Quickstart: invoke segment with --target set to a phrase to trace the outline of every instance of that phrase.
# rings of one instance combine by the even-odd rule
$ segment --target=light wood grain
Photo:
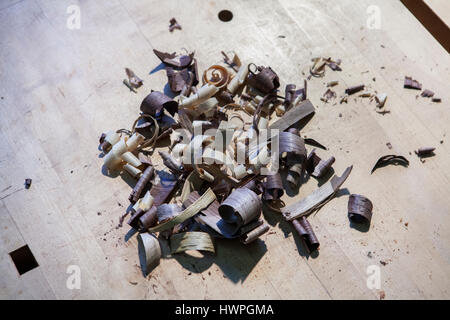
[[[0,7],[0,80],[0,191],[1,263],[0,298],[115,299],[313,299],[379,299],[379,290],[368,290],[366,268],[371,264],[380,265],[383,290],[387,299],[450,299],[449,159],[450,95],[448,91],[450,58],[448,54],[399,1],[382,0],[300,1],[286,0],[274,1],[80,1],[81,30],[68,30],[66,25],[68,1],[11,1]],[[318,112],[302,132],[329,147],[329,151],[319,150],[319,156],[336,156],[335,171],[339,176],[348,165],[353,164],[353,171],[344,186],[349,192],[364,194],[374,202],[374,213],[370,230],[363,232],[350,227],[346,210],[348,197],[344,192],[309,219],[322,245],[318,256],[307,256],[289,224],[275,214],[265,214],[265,218],[274,227],[261,240],[246,246],[233,241],[217,240],[215,257],[190,257],[182,255],[165,258],[150,277],[144,278],[140,270],[136,238],[127,227],[117,228],[118,219],[128,205],[129,185],[121,177],[111,178],[102,174],[97,139],[102,131],[130,127],[137,115],[140,102],[151,89],[161,90],[167,82],[164,70],[149,73],[160,63],[151,50],[178,51],[183,47],[196,52],[200,70],[221,60],[220,51],[236,50],[240,56],[260,64],[270,65],[280,76],[283,88],[286,83],[302,84],[312,57],[323,56],[343,59],[342,72],[327,70],[325,78],[308,81],[308,95]],[[325,104],[319,99],[326,90],[324,83],[339,79],[338,95],[349,86],[365,83],[373,89],[388,94],[387,107],[392,113],[383,116],[375,112],[375,105],[361,99],[340,105]],[[8,253],[28,243],[40,266],[19,277]],[[444,102],[437,104],[416,96],[417,92],[403,89],[404,75],[412,76],[441,97]],[[389,166],[370,174],[370,169],[380,156],[393,153],[405,155],[410,161],[409,168]],[[125,67],[129,67],[145,81],[136,95],[122,84]],[[82,275],[81,290],[69,290],[66,286],[68,265],[79,265]],[[369,30],[366,25],[368,5],[379,5],[383,25],[380,30]],[[436,146],[436,156],[421,163],[412,151],[422,146]],[[317,188],[316,179],[310,179],[295,198],[285,199],[288,204],[302,198]],[[217,13],[225,7],[234,13],[233,21],[225,23],[218,20]],[[168,32],[169,19],[175,16],[184,29]],[[30,190],[23,189],[24,178],[34,179]],[[386,147],[387,141],[393,145],[393,151]]]

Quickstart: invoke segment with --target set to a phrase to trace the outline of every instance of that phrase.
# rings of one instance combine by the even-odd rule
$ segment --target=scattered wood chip
[[[142,86],[143,85],[143,81],[137,76],[135,74],[131,69],[127,68],[125,68],[126,73],[128,77],[128,82],[132,87],[136,89]]]
[[[422,88],[422,84],[421,84],[417,81],[411,78],[412,77],[405,76],[404,83],[404,88],[410,89],[421,90]]]
[[[175,18],[171,18],[173,19],[170,19],[169,31],[172,32],[176,29],[181,30],[182,30],[182,28],[180,24],[179,24]]]
[[[395,165],[399,164],[408,168],[409,162],[405,157],[396,155],[387,155],[379,158],[378,160],[371,171],[372,174],[376,169],[392,164]]]
[[[429,156],[434,155],[434,150],[437,148],[431,147],[422,147],[415,151],[416,155],[418,155],[420,157]]]
[[[372,212],[373,206],[371,201],[366,197],[361,195],[355,194],[351,194],[348,201],[348,216],[350,220],[356,223],[365,223],[370,224],[372,216]]]
[[[422,90],[421,96],[424,97],[433,97],[435,93],[433,91],[426,89],[423,92]]]
[[[347,88],[345,91],[345,94],[350,95],[354,94],[360,91],[364,90],[365,86],[365,85],[361,84],[363,85],[359,85]]]
[[[28,189],[30,188],[32,183],[32,179],[28,178],[26,179],[25,180],[25,188]]]

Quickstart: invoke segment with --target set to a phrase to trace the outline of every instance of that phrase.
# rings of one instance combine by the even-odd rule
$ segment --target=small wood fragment
[[[437,148],[433,147],[422,147],[415,151],[416,155],[419,155],[417,156],[421,157],[427,156],[434,155],[434,150]]]
[[[348,205],[348,216],[350,220],[356,223],[365,223],[370,224],[372,213],[373,206],[370,200],[364,196],[355,194],[351,194],[349,198]]]
[[[32,179],[28,178],[26,179],[25,180],[25,188],[28,189],[30,188],[32,183]]]
[[[175,18],[171,18],[170,20],[169,31],[172,32],[176,29],[181,30],[182,30],[182,28],[180,24],[179,24]]]
[[[412,78],[412,77],[405,76],[404,83],[404,88],[410,89],[421,90],[422,88],[422,84],[421,84],[417,81],[413,79]]]
[[[405,157],[396,155],[387,155],[385,156],[380,157],[372,169],[371,172],[372,173],[377,169],[383,167],[387,165],[392,164],[396,165],[399,164],[408,168],[409,162]]]
[[[345,91],[345,94],[350,95],[354,94],[360,91],[364,90],[365,85],[361,84],[363,85],[359,85],[347,88]]]

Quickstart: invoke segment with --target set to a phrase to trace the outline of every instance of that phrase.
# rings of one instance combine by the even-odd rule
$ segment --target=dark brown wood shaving
[[[363,85],[359,85],[347,88],[345,91],[345,94],[350,95],[354,94],[363,90],[364,90],[365,86],[365,85],[361,84]]]
[[[420,157],[429,156],[431,155],[434,155],[434,150],[437,148],[431,147],[422,147],[424,148],[420,148],[414,152]]]
[[[159,206],[164,203],[167,203],[171,198],[174,193],[177,189],[179,185],[179,180],[172,181],[162,180],[157,184],[152,187],[150,193],[154,199],[153,203],[153,207],[157,208]],[[139,222],[138,223],[141,230],[146,230],[154,225],[155,221],[155,217],[156,212],[153,212],[151,208],[139,218]]]
[[[332,61],[329,57],[328,61],[327,66],[331,68],[334,71],[342,71],[341,66],[340,68],[341,60],[339,59],[335,61]]]
[[[440,103],[442,101],[441,98],[435,97],[433,97],[432,100],[432,102]]]
[[[131,69],[127,68],[125,68],[126,73],[128,77],[128,81],[131,86],[136,89],[142,86],[143,85],[143,81],[137,76],[135,74]]]
[[[286,108],[286,110],[288,110],[292,104],[294,100],[294,94],[296,87],[296,85],[294,84],[287,84],[285,88],[285,99],[283,103]]]
[[[284,193],[282,179],[281,180],[281,175],[277,172],[278,173],[271,174],[266,177],[266,180],[264,184],[264,192],[262,198],[266,201],[274,201],[278,200],[282,197]]]
[[[426,89],[423,92],[422,90],[421,96],[424,97],[433,97],[435,93],[433,91]]]
[[[306,166],[305,168],[308,173],[311,174],[314,172],[316,166],[320,163],[321,159],[315,152],[315,149],[314,149],[308,154],[305,166]]]
[[[399,164],[408,168],[409,162],[405,157],[396,155],[386,155],[381,157],[380,157],[376,163],[371,171],[372,174],[376,169],[392,164],[395,165]]]
[[[144,188],[148,185],[154,174],[154,169],[152,165],[149,165],[144,171],[137,182],[131,193],[129,197],[130,202],[135,203],[140,197]]]
[[[258,195],[262,194],[264,191],[264,183],[259,180],[259,179],[256,178],[251,180],[248,183],[243,186],[243,187],[248,188],[254,192]]]
[[[372,213],[373,206],[370,200],[364,196],[355,194],[351,194],[349,198],[348,205],[348,216],[351,221],[357,223],[365,223],[370,224]]]
[[[152,207],[141,215],[133,215],[128,222],[129,225],[135,229],[143,232],[147,230],[147,229],[156,225],[158,221],[157,214],[157,207],[153,205]]]
[[[171,18],[173,19],[170,19],[169,31],[172,32],[176,29],[181,30],[182,30],[182,28],[180,24],[179,24],[175,18]]]
[[[411,89],[421,90],[422,88],[422,84],[421,84],[417,81],[413,79],[412,78],[412,77],[405,76],[404,83],[404,88]]]
[[[222,104],[227,105],[225,104],[230,104],[234,102],[234,100],[233,96],[229,91],[225,90],[220,90],[214,97]]]
[[[305,144],[309,145],[325,150],[327,150],[327,148],[323,145],[314,139],[310,138],[304,138],[304,140]]]
[[[102,133],[99,139],[100,147],[101,150],[106,154],[111,148],[112,147],[110,143],[107,141],[105,139],[107,135],[106,133]]]
[[[182,69],[181,71],[177,71],[171,67],[167,67],[166,70],[169,86],[172,92],[179,93],[184,90],[184,94],[188,96],[188,91],[192,86],[194,79],[194,75],[187,69]]]
[[[295,219],[291,221],[295,229],[301,238],[307,249],[309,253],[311,253],[319,249],[320,244],[308,220],[304,216],[297,219]]]
[[[323,160],[315,154],[315,149],[313,149],[308,156],[306,162],[306,169],[308,173],[312,176],[316,178],[320,178],[324,176],[330,170],[332,166],[335,161],[335,157],[330,157],[329,159],[325,160]]]
[[[250,69],[250,64],[249,66],[250,73],[247,80],[247,84],[265,94],[270,93],[277,89],[280,85],[278,76],[270,67],[266,67],[260,66],[256,68],[257,74]]]
[[[175,53],[170,54],[168,53],[162,52],[155,49],[153,51],[158,58],[165,64],[176,69],[180,69],[188,67],[192,62],[193,61],[194,53],[190,53],[189,55],[179,55],[179,56]]]
[[[288,170],[286,179],[290,184],[294,186],[298,184],[304,170],[304,164],[306,160],[307,155],[305,145],[303,139],[299,135],[296,129],[292,130],[289,132],[281,132],[279,136],[279,154],[281,159],[286,153],[286,161],[285,159],[287,170]]]
[[[153,91],[148,95],[144,99],[141,104],[140,109],[143,113],[151,116],[156,117],[161,113],[162,109],[167,110],[173,117],[178,111],[178,103],[163,93],[158,91]]]

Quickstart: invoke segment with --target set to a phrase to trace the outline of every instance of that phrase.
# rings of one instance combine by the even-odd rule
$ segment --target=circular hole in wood
[[[227,10],[222,10],[218,13],[218,17],[221,21],[226,22],[231,21],[233,17],[233,13],[231,11]]]

